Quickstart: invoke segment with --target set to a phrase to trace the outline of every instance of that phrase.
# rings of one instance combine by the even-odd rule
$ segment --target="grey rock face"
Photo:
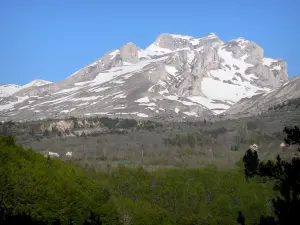
[[[211,34],[205,37],[201,38],[196,38],[189,36],[180,35],[168,34],[160,34],[153,44],[149,46],[150,48],[154,46],[161,48],[170,50],[174,51],[180,49],[187,49],[185,48],[193,49],[197,49],[203,47],[217,47],[223,44],[224,42],[218,37],[214,34]]]
[[[156,40],[154,43],[156,45],[161,48],[169,49],[170,50],[174,50],[179,49],[192,47],[192,45],[190,41],[188,41],[192,39],[192,37],[189,37],[183,38],[180,36],[176,36],[169,34],[161,34]]]
[[[227,51],[231,51],[234,57],[236,58],[240,58],[245,55],[248,55],[246,63],[247,62],[253,64],[257,63],[258,61],[262,60],[263,56],[263,49],[255,43],[254,43],[243,38],[240,38],[232,40],[225,45],[225,47]]]
[[[47,118],[63,118],[71,116],[84,117],[105,115],[110,116],[146,118],[161,116],[183,119],[189,117],[202,118],[225,112],[232,105],[243,98],[250,97],[259,93],[264,93],[280,86],[287,81],[286,63],[282,60],[277,60],[263,57],[263,49],[256,44],[243,38],[239,38],[226,43],[214,34],[199,38],[187,36],[170,34],[162,34],[147,49],[141,49],[132,43],[127,43],[118,50],[114,50],[107,53],[102,57],[58,83],[44,83],[37,82],[33,85],[13,89],[9,92],[7,88],[0,89],[6,92],[0,96],[0,120],[33,120]]]
[[[139,61],[139,57],[138,52],[140,49],[134,44],[130,42],[120,48],[120,54],[123,62],[136,63]]]
[[[54,93],[54,92],[59,90],[59,88],[57,84],[55,83],[48,83],[50,84],[41,85],[43,86],[33,87],[23,88],[19,91],[15,93],[14,92],[14,96],[18,96],[22,97],[27,96],[39,96],[48,95]]]
[[[271,107],[285,102],[288,100],[293,99],[300,98],[300,77],[294,77],[292,79],[276,89],[275,89],[263,94],[256,95],[250,98],[244,98],[239,101],[229,108],[225,113],[231,115],[241,114],[246,115],[254,115],[259,114],[266,111]]]
[[[288,77],[286,63],[281,60],[276,63],[279,65],[280,69],[273,69],[269,67],[265,66],[261,64],[257,64],[252,67],[249,67],[247,71],[245,72],[248,74],[256,74],[259,78],[254,81],[253,82],[257,85],[262,87],[266,87],[275,88],[279,86],[284,82],[288,81]]]

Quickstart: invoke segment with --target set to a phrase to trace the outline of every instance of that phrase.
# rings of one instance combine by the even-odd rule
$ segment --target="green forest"
[[[31,149],[26,149],[16,144],[13,136],[0,136],[0,224],[79,224],[134,225],[202,225],[266,224],[300,224],[297,220],[297,213],[300,207],[300,161],[297,155],[290,161],[284,161],[278,156],[276,161],[259,161],[259,153],[248,150],[243,158],[237,163],[235,168],[219,170],[213,165],[197,169],[159,169],[152,171],[147,171],[141,167],[137,169],[132,169],[120,166],[116,169],[100,172],[73,162],[47,157]],[[298,127],[284,129],[287,136],[285,142],[291,145],[300,145],[300,133]]]

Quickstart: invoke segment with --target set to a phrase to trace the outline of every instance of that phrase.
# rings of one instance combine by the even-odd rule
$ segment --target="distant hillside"
[[[110,224],[122,225],[126,224],[137,225],[189,225],[197,223],[235,225],[238,210],[242,209],[250,224],[257,223],[261,215],[267,215],[270,211],[270,205],[264,203],[273,196],[272,183],[259,184],[253,181],[245,182],[243,170],[239,168],[221,171],[213,167],[209,167],[205,169],[189,170],[185,169],[175,170],[162,170],[155,172],[147,172],[141,168],[133,170],[121,167],[113,171],[109,166],[106,173],[95,173],[92,168],[83,169],[70,162],[66,163],[54,158],[48,158],[32,150],[25,149],[15,144],[13,138],[9,136],[0,138],[0,179],[1,183],[0,190],[0,197],[2,201],[0,207],[0,223],[4,224],[15,215],[16,218],[24,218],[17,215],[26,215],[34,220],[50,224],[78,224]]]

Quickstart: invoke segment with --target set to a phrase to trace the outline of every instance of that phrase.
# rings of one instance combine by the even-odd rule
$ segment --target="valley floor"
[[[51,152],[57,153],[63,159],[69,159],[65,153],[71,152],[73,161],[91,165],[97,170],[104,170],[108,167],[116,167],[121,164],[132,168],[142,165],[150,170],[158,168],[199,168],[213,163],[220,168],[232,168],[243,155],[250,145],[258,144],[260,154],[263,159],[274,159],[279,152],[284,157],[290,157],[294,151],[285,149],[279,146],[284,137],[282,131],[283,127],[287,125],[299,124],[300,118],[300,109],[296,109],[271,111],[260,116],[214,121],[174,122],[162,122],[142,121],[102,118],[90,118],[85,120],[73,118],[68,120],[27,122],[18,124],[8,123],[0,125],[0,134],[14,134],[18,143],[26,147],[32,148],[44,154]]]

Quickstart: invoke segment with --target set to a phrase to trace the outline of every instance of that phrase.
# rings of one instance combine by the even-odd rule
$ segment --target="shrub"
[[[98,119],[100,120],[100,122],[105,126],[110,129],[115,129],[116,125],[118,124],[119,120],[118,118],[114,119],[112,119],[108,117],[102,117]]]
[[[247,122],[247,129],[249,130],[253,130],[257,128],[257,125],[255,121],[251,121]]]
[[[137,125],[137,121],[134,119],[123,119],[122,121],[121,119],[117,125],[118,128],[122,128],[126,129],[134,127],[138,126]]]

